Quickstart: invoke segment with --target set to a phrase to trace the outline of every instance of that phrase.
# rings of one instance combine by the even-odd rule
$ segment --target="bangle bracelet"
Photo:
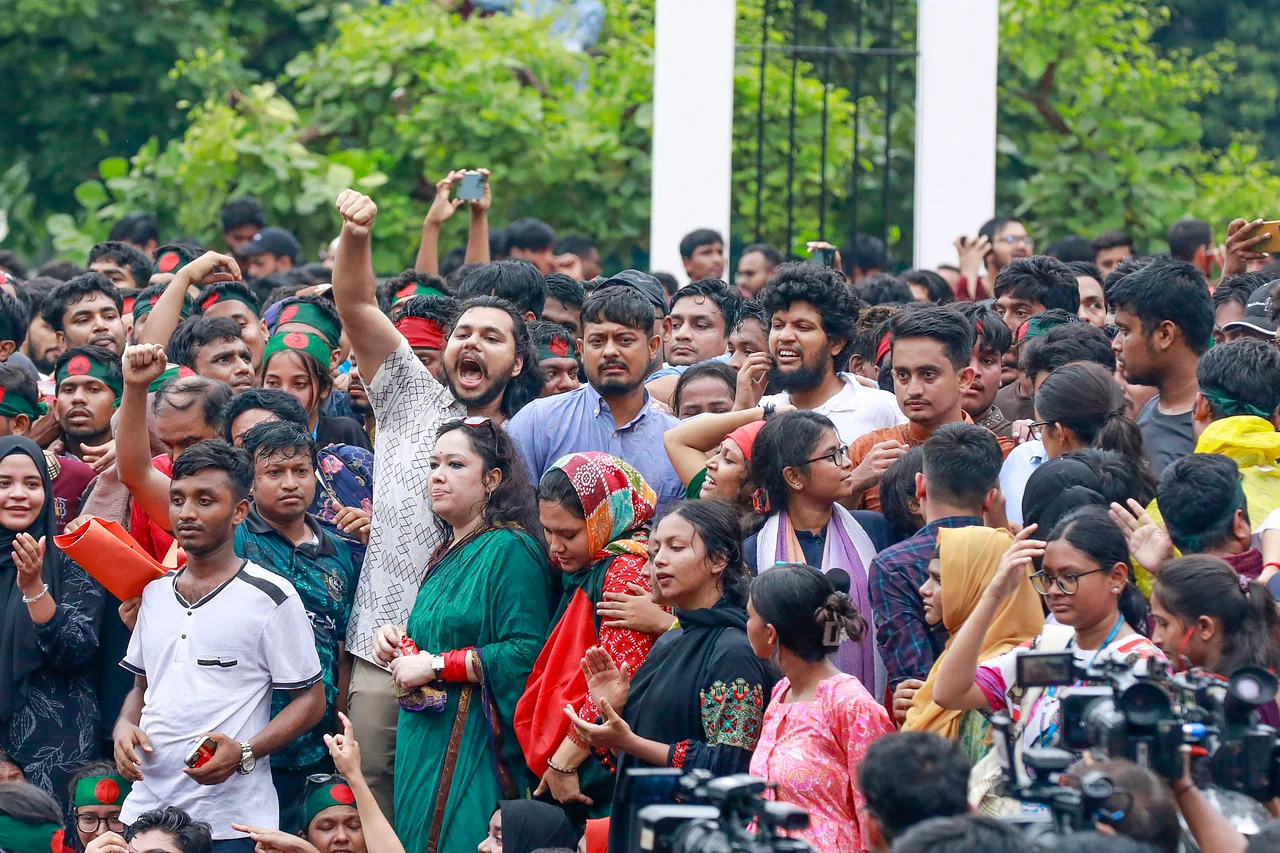
[[[574,768],[565,768],[557,766],[550,757],[547,760],[548,767],[553,771],[562,775],[576,775],[578,769]]]
[[[45,583],[40,593],[33,597],[28,598],[24,593],[22,599],[23,603],[28,605],[36,602],[45,596],[49,593],[49,585]]]
[[[1171,788],[1176,797],[1180,797],[1188,793],[1196,787],[1193,781],[1188,779],[1181,779]]]

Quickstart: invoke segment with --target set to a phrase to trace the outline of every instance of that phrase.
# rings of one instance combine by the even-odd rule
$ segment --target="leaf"
[[[129,161],[122,157],[109,157],[99,162],[98,170],[103,180],[121,177],[129,173]]]
[[[78,203],[87,210],[95,211],[106,203],[110,199],[106,189],[99,181],[87,181],[75,186],[74,195]]]

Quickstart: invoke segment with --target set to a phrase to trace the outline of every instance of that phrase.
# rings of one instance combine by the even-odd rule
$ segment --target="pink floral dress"
[[[806,809],[811,815],[811,827],[798,834],[822,853],[848,853],[867,850],[864,819],[865,799],[856,784],[857,769],[869,745],[880,736],[896,731],[885,708],[873,699],[856,677],[842,673],[820,682],[812,702],[786,702],[791,683],[784,677],[776,686],[764,716],[761,735],[750,765],[750,772],[777,784],[777,799]]]

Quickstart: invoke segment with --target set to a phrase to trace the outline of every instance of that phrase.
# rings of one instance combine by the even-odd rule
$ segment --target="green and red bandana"
[[[135,321],[145,317],[153,310],[163,294],[159,292],[153,292],[145,299],[135,298],[132,305],[132,311]],[[189,299],[184,298],[180,310],[180,316],[182,320],[188,319],[194,313],[192,304]]]
[[[284,324],[295,323],[303,324],[313,328],[328,341],[330,347],[337,347],[340,336],[340,331],[337,325],[315,305],[303,302],[298,302],[283,306],[275,326],[275,330],[279,330]]]
[[[10,853],[67,853],[64,844],[64,829],[56,823],[28,823],[6,814],[0,814],[0,849]]]
[[[298,331],[291,331],[286,333],[273,335],[266,343],[263,360],[264,367],[275,353],[285,350],[293,350],[307,352],[314,356],[327,371],[329,366],[332,349],[324,338],[319,335]]]
[[[447,295],[437,288],[424,284],[410,282],[403,285],[394,292],[393,297],[393,302],[397,302],[420,296],[427,296],[446,297]]]
[[[355,802],[354,793],[347,783],[338,776],[332,783],[323,785],[311,793],[304,802],[302,827],[308,828],[311,822],[324,810],[336,806],[353,806]]]
[[[165,246],[157,257],[153,266],[152,274],[176,274],[180,269],[196,259],[197,255],[184,246]]]
[[[544,344],[538,344],[537,349],[539,361],[555,358],[572,358],[576,360],[579,356],[576,343],[572,344],[564,338],[555,337]]]
[[[199,307],[201,312],[205,312],[215,305],[228,302],[238,302],[248,307],[255,317],[260,315],[258,305],[249,300],[243,293],[232,290],[216,292],[208,292],[201,297]]]
[[[98,379],[108,386],[115,394],[118,402],[123,390],[123,378],[117,373],[112,373],[106,364],[83,353],[74,356],[59,367],[55,379],[55,388],[60,386],[67,378],[78,376],[88,376]]]
[[[0,388],[0,416],[9,417],[14,417],[21,414],[25,414],[33,421],[47,412],[47,407],[42,403],[35,403],[17,393],[9,393],[8,389]]]
[[[1028,319],[1016,330],[1015,339],[1015,345],[1019,345],[1027,339],[1047,335],[1050,330],[1059,326],[1067,324],[1068,320],[1043,314],[1038,314]]]
[[[161,375],[148,386],[148,393],[155,393],[164,383],[173,378],[193,376],[197,374],[191,368],[174,364],[170,364]]]
[[[73,803],[74,807],[103,805],[112,806],[121,806],[131,790],[133,784],[119,775],[113,774],[102,776],[93,776],[80,779],[75,785]]]

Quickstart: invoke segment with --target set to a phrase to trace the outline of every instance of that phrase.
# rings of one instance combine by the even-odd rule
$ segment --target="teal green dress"
[[[464,684],[433,682],[448,691],[448,703],[444,711],[401,711],[397,731],[395,765],[395,828],[408,853],[425,853],[429,848],[438,797],[447,797],[435,850],[439,853],[471,853],[486,835],[488,821],[501,799],[530,795],[533,780],[511,727],[515,707],[547,633],[552,602],[551,581],[544,555],[531,535],[511,527],[488,530],[444,555],[428,569],[409,617],[406,632],[423,653],[439,654],[472,646],[481,654],[484,684],[471,686],[469,704],[455,756],[449,756],[449,748]],[[486,705],[491,709],[500,745],[496,751],[485,711]],[[454,771],[448,791],[440,792],[443,772],[450,761]]]

